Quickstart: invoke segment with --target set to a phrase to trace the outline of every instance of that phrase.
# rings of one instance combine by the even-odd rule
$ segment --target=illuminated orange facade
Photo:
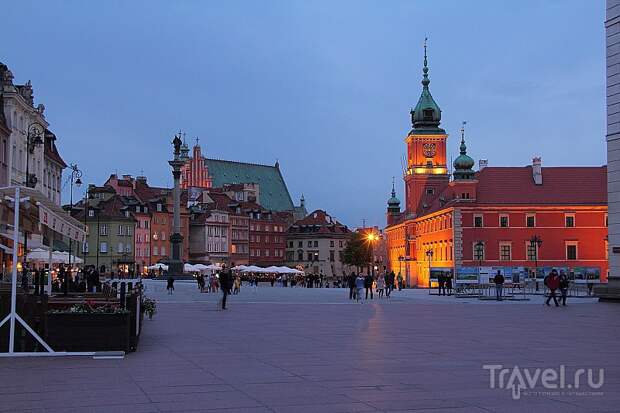
[[[607,275],[607,188],[606,167],[542,167],[541,158],[534,158],[531,165],[520,167],[489,167],[481,160],[480,170],[474,171],[474,160],[468,156],[463,126],[461,130],[460,154],[454,161],[452,174],[448,174],[446,147],[448,135],[440,127],[441,111],[430,94],[427,61],[425,51],[421,97],[411,113],[413,127],[405,139],[408,156],[408,167],[405,174],[405,208],[402,212],[394,188],[388,202],[386,235],[389,268],[403,276],[409,286],[429,287],[430,268],[458,270],[463,267],[523,267],[530,273],[553,267],[566,268],[571,274],[586,268],[600,270],[600,279],[605,282]],[[534,239],[543,241],[535,244]]]
[[[212,187],[212,179],[209,175],[208,168],[202,155],[200,146],[197,143],[193,148],[193,156],[188,159],[186,163],[181,169],[181,189],[196,188],[208,189]],[[184,143],[183,151],[187,153],[187,148]]]

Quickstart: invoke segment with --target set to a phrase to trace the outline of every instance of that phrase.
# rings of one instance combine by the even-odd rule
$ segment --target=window
[[[96,212],[92,209],[89,209],[88,216],[90,217],[94,217],[94,212]]]
[[[536,261],[537,259],[538,253],[537,249],[538,249],[536,244],[528,241],[527,244],[527,259],[530,261]]]
[[[122,242],[118,244],[118,248],[117,252],[119,253],[123,253],[124,251],[124,246]]]
[[[125,252],[130,253],[131,253],[132,249],[132,248],[131,244],[126,244],[125,248]]]
[[[297,260],[299,261],[303,261],[303,251],[299,250],[297,253]]]
[[[264,255],[265,257],[269,257],[270,255],[270,251],[267,249],[264,250]]]
[[[153,246],[153,254],[154,256],[158,256],[159,255],[158,252],[159,251],[158,246]]]
[[[166,250],[165,246],[161,246],[160,253],[160,255],[165,256],[166,254]]]
[[[289,241],[288,244],[288,246],[289,248],[293,248],[293,241]]]
[[[535,215],[533,214],[527,214],[526,217],[526,226],[529,227],[535,227]]]
[[[605,223],[605,227],[608,227],[608,214],[605,214],[604,223]]]
[[[481,215],[475,215],[474,218],[474,227],[481,228],[479,227],[483,227],[483,216]]]
[[[343,246],[343,241],[341,241],[343,240],[339,241],[339,247],[342,248]]]
[[[100,252],[103,253],[108,253],[107,242],[101,242],[100,245]]]
[[[123,225],[119,225],[118,228],[118,235],[121,236],[125,235],[124,228],[124,226]]]
[[[565,214],[565,227],[574,227],[575,225],[575,215],[573,214]]]
[[[162,212],[162,204],[160,203],[159,202],[156,206],[157,213],[158,212]]]
[[[107,226],[106,224],[102,224],[100,227],[100,235],[105,236],[107,236],[108,232],[107,230]]]
[[[511,259],[511,245],[508,243],[504,243],[500,244],[500,260],[503,261],[510,261]]]
[[[318,247],[318,241],[314,241],[314,247]]]
[[[302,241],[298,241],[298,248],[302,248],[303,244],[303,242]]]
[[[330,247],[332,247],[332,249],[335,245],[335,241],[334,240],[330,240]]]
[[[307,247],[312,247],[312,241],[307,241]]]
[[[507,228],[509,225],[509,216],[507,215],[500,215],[499,220],[500,227],[505,228]]]
[[[132,234],[132,227],[130,226],[126,226],[126,234],[127,236],[131,236]]]
[[[144,226],[142,226],[146,229],[150,228],[149,227],[149,222],[150,221],[146,220],[143,222]]]
[[[432,168],[433,166],[433,162],[431,160],[427,160],[426,165],[427,168]]]
[[[333,262],[335,261],[335,252],[334,250],[330,250],[330,261]]]
[[[480,244],[481,243],[474,243],[473,247],[474,255],[473,253],[474,259],[474,260],[479,261],[483,261],[484,259],[485,247],[484,243]]]
[[[313,254],[312,252],[308,252],[307,255],[307,261],[312,261],[313,259]]]
[[[566,259],[569,260],[577,260],[577,243],[575,242],[567,242],[566,245]]]
[[[426,194],[429,195],[434,195],[435,191],[434,192],[434,188],[426,188]]]
[[[166,240],[166,236],[164,231],[162,231],[161,234],[161,240]]]

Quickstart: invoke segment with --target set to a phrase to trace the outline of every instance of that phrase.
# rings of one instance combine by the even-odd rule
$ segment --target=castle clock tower
[[[408,163],[406,173],[404,178],[406,191],[406,210],[408,214],[421,215],[430,207],[433,201],[449,184],[449,175],[447,167],[446,148],[447,135],[444,129],[439,127],[441,119],[441,110],[434,100],[429,89],[430,81],[428,75],[427,52],[426,39],[424,49],[424,63],[423,67],[422,92],[417,104],[411,112],[412,129],[406,138]]]

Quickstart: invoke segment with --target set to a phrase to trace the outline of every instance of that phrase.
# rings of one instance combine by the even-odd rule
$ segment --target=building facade
[[[488,267],[507,268],[522,268],[530,276],[553,267],[565,268],[572,275],[595,271],[603,282],[607,274],[607,220],[606,167],[565,167],[543,168],[541,159],[535,157],[531,165],[520,167],[488,167],[487,161],[482,160],[478,171],[474,170],[475,161],[467,155],[464,125],[461,129],[460,153],[453,162],[453,173],[448,175],[446,147],[447,135],[440,126],[441,110],[430,94],[427,60],[425,49],[421,98],[411,113],[412,129],[406,137],[408,165],[405,175],[405,209],[402,213],[394,189],[388,203],[386,236],[389,268],[402,274],[409,286],[430,286],[432,270],[448,270],[456,274],[466,268]]]
[[[294,223],[286,232],[286,265],[302,269],[308,273],[323,275],[330,280],[340,279],[351,271],[348,267],[342,263],[343,253],[352,234],[348,228],[322,210],[316,210],[304,218]]]
[[[607,147],[608,181],[609,235],[609,267],[610,271],[609,278],[610,287],[620,289],[620,0],[607,0],[606,5],[606,67],[607,71],[606,76],[607,81],[606,94],[607,118]]]
[[[205,163],[205,160],[201,153],[201,148],[197,143],[193,148],[193,155],[189,158],[187,162],[181,169],[181,188],[183,189],[196,188],[207,189],[212,187],[212,180],[209,174],[209,170]]]

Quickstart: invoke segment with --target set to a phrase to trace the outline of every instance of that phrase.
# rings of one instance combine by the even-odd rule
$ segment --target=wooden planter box
[[[47,313],[47,326],[46,342],[56,351],[130,351],[130,341],[131,337],[130,330],[130,314],[80,313]]]

